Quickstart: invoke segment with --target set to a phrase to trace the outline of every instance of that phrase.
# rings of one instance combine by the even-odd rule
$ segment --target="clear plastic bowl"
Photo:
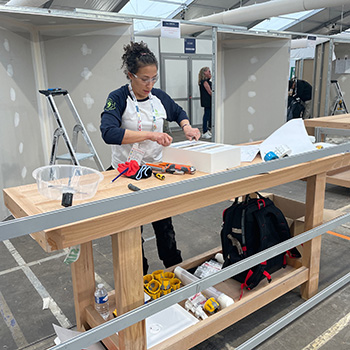
[[[46,197],[53,200],[61,200],[63,194],[70,193],[73,195],[74,200],[82,200],[92,198],[96,193],[99,184],[103,179],[103,175],[98,171],[87,167],[68,165],[48,165],[50,166],[45,166],[35,169],[32,174],[37,183],[38,189],[41,194]]]

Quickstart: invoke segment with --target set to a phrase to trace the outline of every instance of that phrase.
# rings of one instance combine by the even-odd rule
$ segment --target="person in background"
[[[209,67],[204,67],[200,69],[198,77],[198,82],[200,90],[200,96],[201,106],[204,107],[203,124],[203,133],[202,138],[206,139],[210,139],[212,137],[211,130],[211,116],[212,94],[212,82],[210,81],[211,77],[211,72]]]
[[[124,53],[122,57],[122,67],[129,83],[110,93],[101,116],[101,123],[100,128],[103,140],[112,147],[112,165],[110,169],[117,169],[118,164],[126,162],[130,153],[134,148],[138,148],[138,154],[142,155],[141,163],[153,163],[162,161],[162,146],[169,146],[172,142],[172,137],[163,131],[163,125],[165,120],[177,122],[182,129],[187,139],[200,139],[200,131],[196,128],[192,128],[189,120],[185,111],[171,99],[171,97],[161,90],[153,87],[158,79],[158,63],[156,57],[144,42],[132,42],[124,47]],[[174,229],[171,218],[166,218],[152,223],[155,234],[159,258],[163,261],[164,267],[169,267],[182,262],[181,252],[177,248]],[[143,250],[143,272],[147,275],[148,263]]]
[[[293,118],[301,117],[304,119],[309,119],[311,116],[311,108],[312,90],[312,86],[306,81],[294,78],[289,81],[288,102],[288,106],[289,110],[287,118],[289,120]]]

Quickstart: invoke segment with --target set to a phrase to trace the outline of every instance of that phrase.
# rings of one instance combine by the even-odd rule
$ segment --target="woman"
[[[122,57],[122,67],[129,83],[110,93],[101,116],[101,131],[104,141],[112,146],[112,168],[116,169],[119,163],[125,163],[131,151],[138,154],[140,163],[153,163],[162,161],[162,147],[171,145],[172,137],[163,131],[164,120],[177,122],[182,129],[187,139],[200,139],[200,133],[198,129],[192,128],[185,111],[170,98],[166,93],[159,89],[153,88],[158,79],[158,63],[156,57],[143,42],[132,42],[124,47],[124,53]],[[182,262],[181,253],[176,247],[175,234],[171,217],[152,223],[155,232],[159,258],[163,261],[164,267],[169,267]],[[147,260],[144,256],[144,275],[148,270]],[[137,148],[137,152],[133,151]]]
[[[211,72],[209,67],[204,67],[200,70],[198,78],[198,82],[200,89],[200,94],[201,106],[204,107],[203,124],[203,133],[202,138],[206,139],[210,139],[212,136],[210,129],[211,129],[211,115],[212,93],[212,82],[210,81],[211,77]]]

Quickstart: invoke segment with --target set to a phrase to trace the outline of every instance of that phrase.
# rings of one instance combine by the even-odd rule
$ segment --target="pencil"
[[[128,171],[130,169],[128,168],[127,168],[124,170],[113,179],[111,180],[111,184],[112,183],[116,180],[122,175]]]

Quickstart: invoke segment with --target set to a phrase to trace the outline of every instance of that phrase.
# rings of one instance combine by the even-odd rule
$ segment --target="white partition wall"
[[[286,121],[287,94],[289,73],[290,38],[286,36],[279,36],[257,35],[249,33],[230,33],[218,31],[217,36],[217,48],[215,86],[215,135],[216,141],[228,144],[233,144],[264,139]]]
[[[38,90],[58,87],[67,89],[97,151],[105,167],[110,165],[110,148],[102,140],[99,128],[100,118],[108,93],[127,82],[120,68],[121,64],[122,45],[130,41],[132,34],[131,22],[103,21],[88,19],[81,15],[70,12],[39,9],[33,10],[20,8],[0,7],[0,13],[0,102],[1,106],[0,117],[1,121],[0,136],[2,150],[0,154],[0,183],[1,189],[35,182],[31,174],[35,168],[48,164],[52,145],[53,132],[57,126],[46,98]],[[73,116],[63,98],[55,98],[59,111],[71,137]],[[0,219],[4,218],[9,214],[1,199],[0,204]],[[82,165],[97,167],[93,161]],[[65,143],[60,139],[60,152]]]

